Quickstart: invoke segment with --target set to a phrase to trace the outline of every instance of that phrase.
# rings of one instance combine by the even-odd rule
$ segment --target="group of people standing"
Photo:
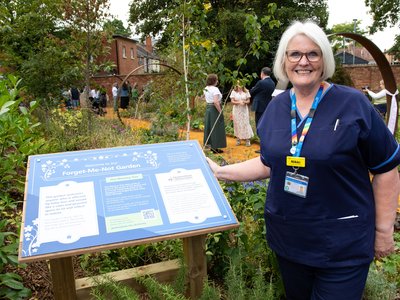
[[[94,111],[98,114],[102,115],[106,112],[105,108],[107,107],[108,98],[105,87],[103,86],[98,87],[100,88],[92,88],[90,91],[89,96],[89,100],[91,104],[93,111]]]
[[[114,112],[118,111],[118,95],[120,98],[119,108],[123,109],[127,109],[132,98],[133,102],[137,102],[137,101],[139,97],[139,92],[137,83],[135,83],[131,86],[128,82],[124,82],[122,85],[120,92],[119,91],[119,87],[117,82],[115,82],[112,87],[113,105]]]
[[[362,299],[370,265],[374,258],[379,259],[394,252],[395,247],[393,235],[400,188],[399,174],[397,168],[400,163],[400,146],[383,120],[364,93],[353,88],[328,82],[335,71],[335,60],[328,37],[318,25],[311,21],[296,22],[287,28],[281,37],[274,61],[273,73],[277,79],[291,83],[292,87],[274,97],[258,121],[257,130],[260,140],[260,156],[243,162],[221,166],[207,157],[210,168],[217,179],[244,182],[269,179],[264,211],[267,244],[276,255],[287,300],[334,300],[339,299],[358,300]],[[217,117],[221,109],[219,102],[222,94],[216,89],[217,75],[209,75],[205,92],[207,103],[206,119]],[[208,140],[214,148],[226,145],[212,132]],[[207,129],[213,124],[208,120]]]
[[[81,93],[77,87],[74,86],[69,89],[64,90],[62,94],[63,94],[63,96],[66,108],[70,110],[71,109],[77,110],[80,106],[80,97]]]
[[[125,109],[129,108],[130,100],[134,102],[138,102],[139,94],[138,85],[136,82],[132,85],[128,82],[124,82],[120,90],[117,82],[115,82],[112,87],[111,92],[113,99],[113,107],[115,112],[118,108]],[[93,110],[97,112],[101,111],[106,113],[105,109],[109,101],[107,91],[104,85],[98,86],[97,84],[96,87],[89,88],[88,96],[89,104]],[[77,109],[81,107],[81,99],[80,101],[81,94],[85,94],[84,91],[80,91],[77,87],[74,86],[69,89],[63,90],[62,95],[67,109]],[[117,102],[118,97],[121,99],[118,107]]]
[[[232,111],[232,115],[234,131],[234,135],[236,138],[236,145],[239,146],[244,139],[246,147],[251,145],[250,139],[254,136],[254,132],[250,123],[249,107],[251,102],[251,108],[255,115],[256,128],[259,121],[272,98],[272,95],[275,89],[275,84],[271,77],[271,69],[268,67],[263,67],[260,73],[260,79],[250,91],[239,81],[236,84],[230,94],[230,99],[233,106]],[[205,117],[204,134],[204,143],[213,153],[222,153],[221,148],[227,147],[224,118],[222,112],[222,95],[217,86],[218,82],[218,78],[216,74],[209,74],[206,81],[206,87],[204,90],[204,95],[207,105]]]

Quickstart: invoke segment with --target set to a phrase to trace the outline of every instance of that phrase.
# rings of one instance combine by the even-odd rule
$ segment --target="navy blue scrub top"
[[[316,267],[337,267],[357,265],[371,262],[374,255],[375,223],[375,210],[373,193],[369,172],[374,174],[386,172],[396,167],[400,162],[399,146],[380,116],[376,112],[364,94],[355,89],[339,85],[332,85],[324,94],[317,108],[309,131],[303,145],[301,156],[306,158],[306,167],[298,169],[299,174],[309,177],[307,196],[303,198],[284,191],[285,176],[287,171],[293,172],[293,168],[286,166],[286,156],[290,156],[291,140],[291,103],[289,90],[281,94],[271,101],[260,121],[257,131],[260,138],[262,162],[271,169],[270,179],[265,206],[265,214],[268,244],[276,253],[292,261]],[[300,137],[305,121],[297,112],[298,137]]]

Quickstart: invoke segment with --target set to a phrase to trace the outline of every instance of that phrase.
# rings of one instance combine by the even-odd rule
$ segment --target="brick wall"
[[[379,68],[375,65],[357,65],[353,66],[343,66],[353,80],[354,86],[355,88],[360,89],[364,86],[369,86],[371,90],[376,91],[380,91],[379,82],[382,78]],[[392,69],[396,82],[397,86],[400,86],[400,65],[391,65]]]

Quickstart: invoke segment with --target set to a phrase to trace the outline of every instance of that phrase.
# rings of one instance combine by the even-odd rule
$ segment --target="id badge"
[[[300,197],[306,198],[309,179],[307,176],[304,176],[296,173],[290,172],[286,172],[285,182],[284,186],[284,190],[289,193],[293,194]]]

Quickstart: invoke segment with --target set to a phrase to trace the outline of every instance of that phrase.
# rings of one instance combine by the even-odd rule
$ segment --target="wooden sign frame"
[[[55,299],[78,299],[77,295],[86,295],[81,292],[89,287],[88,280],[75,280],[72,263],[72,257],[77,255],[145,244],[179,238],[183,239],[184,260],[188,269],[189,293],[192,299],[200,296],[206,273],[205,238],[207,234],[237,228],[239,225],[216,179],[209,168],[198,141],[183,141],[177,142],[39,155],[29,157],[19,252],[19,262],[49,260],[53,284]],[[161,273],[175,274],[178,266],[168,261],[170,270],[162,266]],[[137,222],[138,216],[143,218]]]

